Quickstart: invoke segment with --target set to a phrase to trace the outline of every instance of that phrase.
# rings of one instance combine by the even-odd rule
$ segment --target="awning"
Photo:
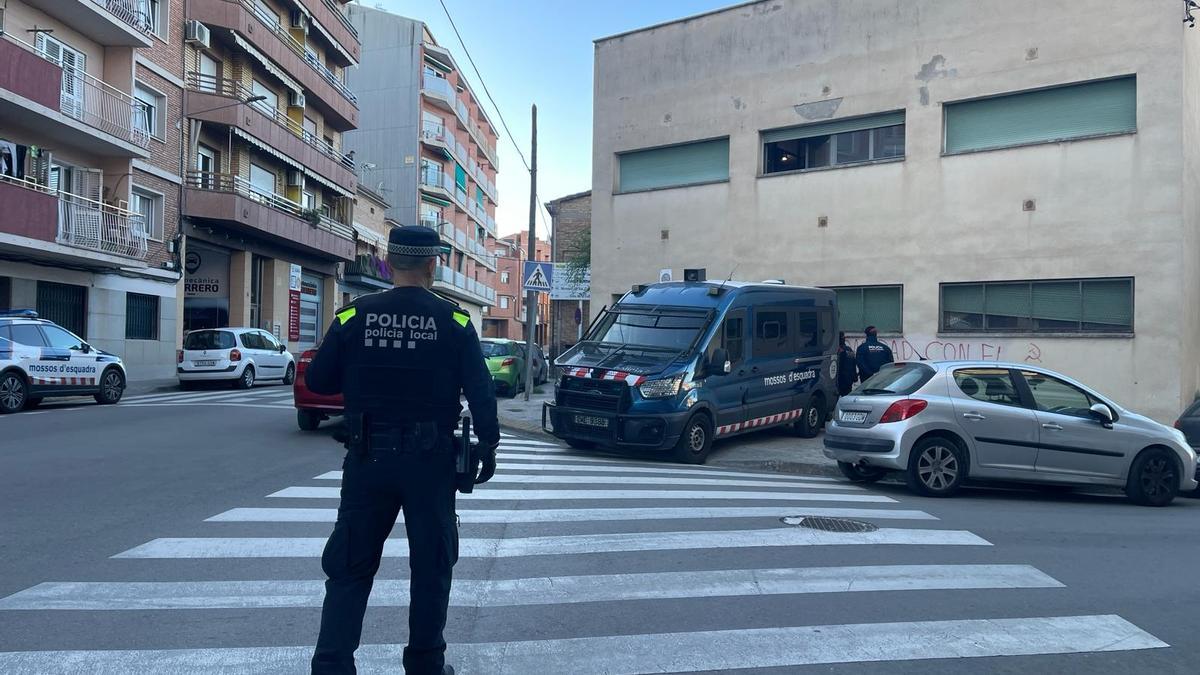
[[[301,164],[262,141],[236,127],[231,127],[234,135],[245,141],[259,150],[276,158],[294,169],[304,171],[304,167]]]
[[[453,205],[451,201],[445,200],[425,194],[421,194],[421,199],[430,203],[445,207]]]
[[[305,175],[328,189],[337,193],[347,198],[351,199],[355,199],[355,194],[338,185],[333,182],[306,168],[303,169]]]
[[[448,73],[453,71],[452,67],[433,57],[425,53],[424,58],[427,63],[433,67]]]
[[[243,39],[235,32],[231,33],[235,43],[249,54],[262,65],[264,69],[283,82],[285,86],[299,94],[303,94],[303,87],[272,62],[272,61],[255,48],[247,41]]]
[[[387,244],[387,239],[378,233],[358,223],[354,223],[353,228],[362,240],[368,243],[386,248]]]

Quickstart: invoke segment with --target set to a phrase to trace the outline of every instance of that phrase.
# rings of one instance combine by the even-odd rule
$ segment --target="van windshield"
[[[706,311],[672,307],[624,311],[620,308],[606,312],[598,322],[588,340],[579,343],[561,356],[555,363],[561,366],[596,367],[638,373],[650,373],[661,369],[692,348],[709,324],[710,314]]]

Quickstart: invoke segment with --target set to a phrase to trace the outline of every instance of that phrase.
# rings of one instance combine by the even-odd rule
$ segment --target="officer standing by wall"
[[[839,332],[839,343],[837,353],[838,372],[837,381],[839,396],[847,396],[852,390],[857,374],[856,355],[848,343],[844,332]]]
[[[864,381],[878,372],[883,365],[893,362],[893,354],[889,347],[878,340],[878,334],[875,326],[869,326],[865,328],[865,342],[858,347],[856,355],[860,381]]]
[[[394,271],[394,289],[361,297],[338,312],[306,374],[306,385],[317,394],[344,394],[348,440],[337,521],[321,559],[327,578],[319,638],[312,661],[312,673],[355,673],[353,654],[358,647],[369,594],[384,551],[384,544],[402,508],[407,535],[410,567],[409,640],[403,655],[403,668],[408,675],[454,674],[444,662],[445,642],[443,637],[454,563],[459,555],[455,509],[456,465],[454,431],[461,415],[460,393],[467,397],[480,444],[483,467],[474,483],[486,482],[494,474],[499,433],[494,387],[468,314],[430,291],[440,251],[439,234],[426,227],[395,227],[389,235],[388,260]],[[468,470],[473,477],[478,461]]]

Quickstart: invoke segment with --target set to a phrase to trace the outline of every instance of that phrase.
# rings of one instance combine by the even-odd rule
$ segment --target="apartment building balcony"
[[[444,78],[422,74],[422,93],[432,103],[448,112],[454,113],[463,129],[468,130],[476,143],[482,150],[493,167],[498,167],[496,156],[495,147],[487,143],[486,137],[478,125],[471,119],[470,112],[453,85]],[[463,157],[467,156],[464,150]]]
[[[423,167],[419,173],[419,185],[420,189],[445,200],[452,200],[457,189],[453,177],[444,172],[433,170]]]
[[[355,65],[360,59],[361,41],[357,31],[342,10],[334,0],[299,0],[301,5],[329,40],[335,44],[352,59],[353,63],[344,65]]]
[[[186,11],[188,17],[233,34],[233,43],[244,40],[280,67],[301,85],[326,116],[326,122],[341,130],[356,128],[358,113],[357,98],[342,80],[307,51],[304,45],[295,39],[275,15],[265,11],[251,0],[187,0]]]
[[[423,121],[421,131],[421,141],[430,147],[442,151],[451,156],[464,168],[471,177],[484,191],[494,203],[498,202],[495,184],[488,177],[482,166],[472,158],[464,145],[454,136],[453,132],[443,125],[434,122]]]
[[[392,270],[384,258],[360,253],[353,261],[346,263],[343,278],[346,283],[362,287],[385,290],[393,287]]]
[[[106,46],[124,46],[136,48],[150,48],[152,43],[147,0],[22,0],[25,4],[40,10],[93,41]]]
[[[239,102],[244,102],[254,95],[249,89],[237,81],[192,72],[188,74],[184,100],[184,113],[187,117],[239,129],[288,157],[295,163],[320,175],[351,193],[357,188],[357,178],[354,161],[321,138],[308,132],[286,115],[276,109],[258,105],[233,105]]]
[[[455,98],[455,112],[457,118],[464,128],[468,130],[472,138],[491,164],[498,169],[498,160],[495,146],[490,143],[487,137],[479,126],[471,116],[469,109],[461,98]]]
[[[439,289],[473,304],[486,305],[493,305],[495,300],[495,291],[490,287],[448,267],[440,266],[435,270],[434,288]]]
[[[62,66],[55,60],[11,34],[0,35],[0,118],[24,127],[37,128],[61,141],[61,146],[75,147],[96,155],[144,158],[148,157],[149,134],[144,131],[145,106],[128,94],[78,69]]]
[[[148,245],[145,224],[142,215],[62,191],[55,191],[36,183],[3,177],[0,183],[0,235],[0,251],[8,251],[48,261],[104,268],[139,267],[147,257]]]
[[[306,210],[299,204],[281,196],[260,191],[240,176],[192,171],[188,173],[184,194],[183,214],[187,217],[217,221],[231,227],[264,237],[282,245],[303,248],[310,254],[323,258],[350,261],[356,257],[353,227]]]

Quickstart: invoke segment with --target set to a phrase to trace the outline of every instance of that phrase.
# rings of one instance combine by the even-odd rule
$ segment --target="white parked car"
[[[292,384],[295,378],[296,368],[293,355],[272,334],[256,328],[233,327],[229,328],[195,330],[185,334],[183,349],[178,351],[177,375],[184,388],[194,382],[207,381],[230,381],[236,388],[249,389],[257,380],[279,380],[288,385]]]

